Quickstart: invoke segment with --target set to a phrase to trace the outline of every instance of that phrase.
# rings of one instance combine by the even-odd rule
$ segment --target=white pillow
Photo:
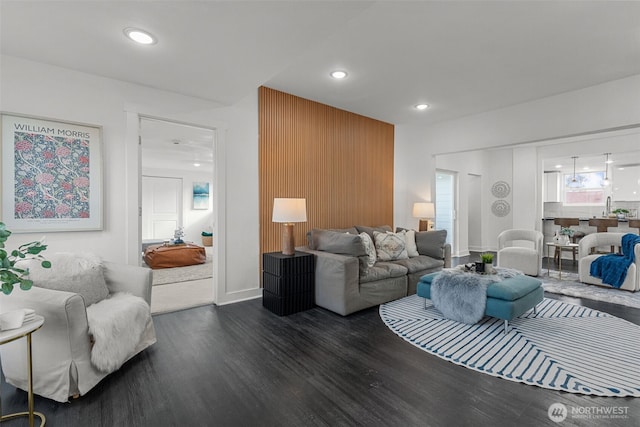
[[[376,249],[373,241],[367,232],[363,232],[358,235],[361,237],[366,252],[368,257],[367,262],[368,267],[373,267],[377,259]]]
[[[42,288],[78,293],[83,297],[86,307],[104,299],[110,294],[104,277],[101,259],[97,255],[89,253],[43,253],[44,257],[52,263],[51,268],[42,268],[39,260],[27,260],[22,266],[29,268],[29,279],[33,281],[33,285]]]
[[[400,233],[393,233],[389,232],[383,233],[374,231],[375,247],[377,254],[378,260],[385,261],[404,259],[408,259],[408,255],[406,249],[406,239],[404,233],[404,231]]]
[[[415,237],[415,230],[406,230],[405,235],[405,239],[407,252],[409,257],[414,257],[419,256],[419,254],[417,248]]]

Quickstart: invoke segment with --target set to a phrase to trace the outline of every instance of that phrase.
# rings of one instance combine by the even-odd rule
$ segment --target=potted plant
[[[630,212],[628,209],[620,208],[618,208],[614,210],[611,212],[617,215],[618,219],[625,219],[626,217]]]
[[[4,223],[0,222],[0,280],[2,293],[9,295],[13,290],[15,285],[19,285],[22,290],[28,290],[32,287],[33,283],[28,277],[29,273],[28,268],[21,268],[16,264],[28,259],[39,259],[43,268],[50,268],[52,264],[39,254],[48,248],[42,241],[36,241],[24,244],[9,252],[5,248],[5,243],[8,239],[11,233],[6,227]]]
[[[476,272],[482,273],[487,272],[485,273],[491,272],[494,255],[491,253],[483,253],[479,256],[481,257],[481,262],[476,262],[475,265]]]
[[[570,238],[574,235],[575,230],[572,229],[568,227],[561,227],[560,234],[560,238],[558,243],[564,244],[568,244],[570,242]]]

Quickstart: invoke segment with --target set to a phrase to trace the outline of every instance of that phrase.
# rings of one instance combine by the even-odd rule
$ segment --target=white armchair
[[[620,247],[622,244],[622,238],[625,233],[618,233],[602,232],[598,233],[587,234],[579,243],[578,254],[579,258],[578,269],[580,282],[612,288],[610,285],[603,283],[601,279],[590,275],[591,264],[596,258],[606,255],[601,253],[591,253],[599,247]],[[626,277],[622,285],[619,289],[635,292],[640,290],[640,245],[635,245],[634,250],[635,261],[628,268]]]
[[[90,333],[90,326],[84,297],[78,293],[35,287],[28,291],[15,290],[11,295],[0,298],[0,310],[4,312],[22,308],[30,308],[46,319],[43,327],[32,335],[33,375],[33,389],[36,394],[61,402],[67,402],[71,396],[84,395],[111,371],[98,370],[92,360],[92,347],[97,345]],[[150,306],[151,294],[151,269],[105,262],[102,262],[104,277],[110,297],[117,292],[125,292],[141,298]],[[25,347],[23,339],[0,346],[0,357],[3,371],[8,383],[24,390],[28,388]],[[157,341],[151,315],[144,317],[144,323],[137,326],[142,332],[139,339],[133,338],[134,349],[123,354],[123,363]],[[136,299],[139,305],[145,305],[140,299]]]
[[[539,276],[542,266],[543,243],[544,237],[542,233],[536,230],[518,229],[512,229],[501,232],[498,237],[497,266],[512,268],[521,271],[525,274],[532,276]]]

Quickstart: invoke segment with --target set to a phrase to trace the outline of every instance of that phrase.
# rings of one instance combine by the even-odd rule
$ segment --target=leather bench
[[[144,253],[144,261],[151,269],[168,268],[202,264],[206,262],[206,252],[204,247],[189,243],[184,244],[166,245],[155,245],[147,247]]]
[[[540,280],[526,275],[519,275],[514,277],[490,284],[487,288],[487,295],[485,315],[504,320],[505,334],[508,332],[508,322],[514,318],[519,316],[533,308],[535,313],[535,306],[543,300],[544,296],[544,292]],[[431,282],[440,272],[436,272],[422,276],[417,286],[417,295],[426,299],[430,299],[431,295]]]

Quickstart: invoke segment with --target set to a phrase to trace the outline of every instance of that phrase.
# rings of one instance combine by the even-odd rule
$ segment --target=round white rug
[[[504,335],[503,320],[485,317],[477,324],[469,325],[445,319],[428,299],[426,310],[423,298],[413,295],[380,306],[379,312],[382,319],[389,328],[412,345],[439,357],[470,369],[509,380],[567,392],[601,396],[627,396],[640,397],[640,370],[637,365],[640,358],[640,327],[634,324],[599,311],[546,298],[538,306],[536,315],[531,311],[510,322],[511,331]]]

